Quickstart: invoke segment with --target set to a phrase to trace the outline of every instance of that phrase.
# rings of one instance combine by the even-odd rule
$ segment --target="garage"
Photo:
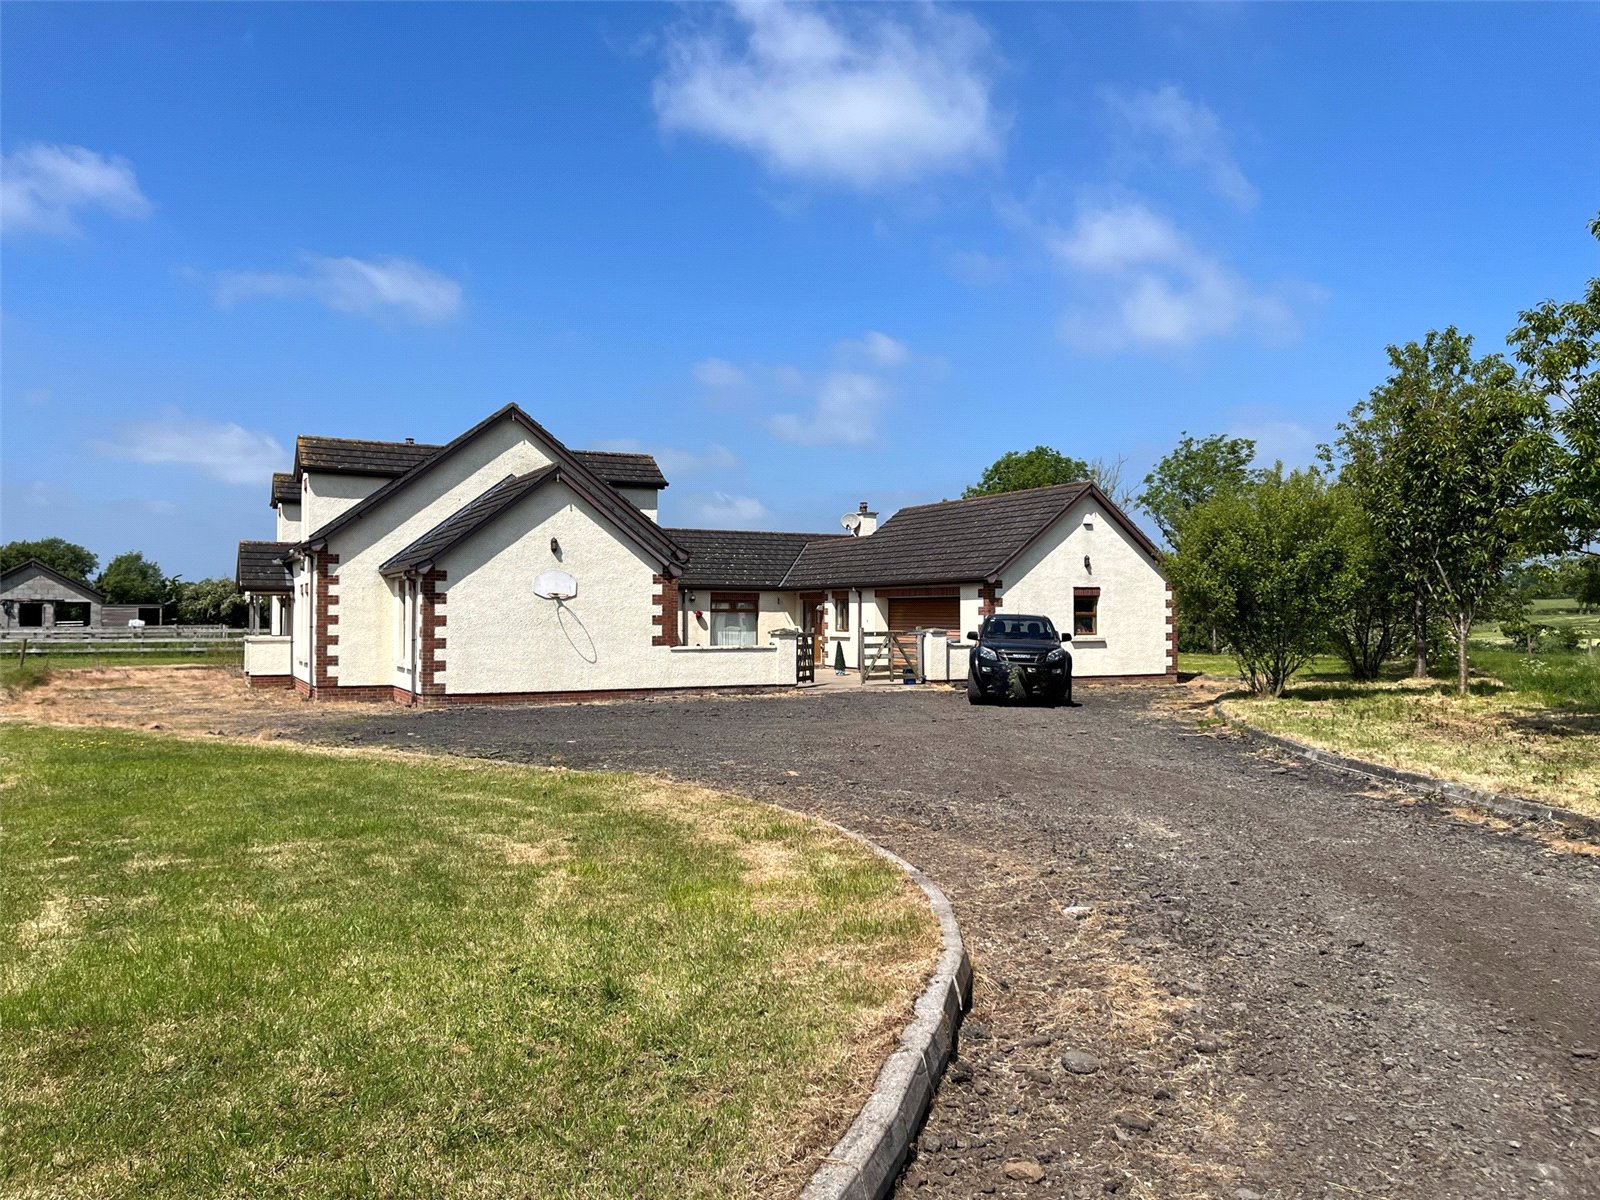
[[[950,587],[948,595],[893,595],[888,598],[888,627],[891,632],[903,632],[918,629],[939,629],[959,631],[960,621],[960,602],[958,589]]]

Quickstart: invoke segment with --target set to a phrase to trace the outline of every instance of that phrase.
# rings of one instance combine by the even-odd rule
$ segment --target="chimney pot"
[[[413,437],[405,437],[405,444],[411,445],[415,444]]]
[[[860,502],[858,511],[862,514],[869,512],[868,502],[864,500]]]

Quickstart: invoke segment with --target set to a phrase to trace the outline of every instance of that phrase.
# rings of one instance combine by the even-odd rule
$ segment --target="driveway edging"
[[[1456,782],[1348,756],[1261,729],[1241,717],[1225,712],[1222,700],[1213,703],[1213,710],[1222,721],[1251,740],[1284,750],[1315,763],[1432,793],[1444,800],[1484,810],[1503,817],[1562,824],[1587,837],[1600,838],[1600,820],[1567,808],[1476,788]]]
[[[914,1007],[914,1016],[878,1073],[872,1092],[846,1132],[831,1149],[802,1192],[800,1200],[879,1200],[889,1194],[930,1108],[939,1080],[954,1054],[958,1027],[971,1002],[973,971],[951,904],[940,888],[919,869],[864,836],[834,822],[825,822],[896,865],[922,889],[941,927],[942,951],[932,976]]]

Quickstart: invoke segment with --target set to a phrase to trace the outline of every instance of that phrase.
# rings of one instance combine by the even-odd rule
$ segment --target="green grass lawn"
[[[1470,696],[1457,696],[1449,665],[1432,681],[1410,681],[1404,664],[1395,664],[1380,682],[1355,683],[1340,659],[1317,659],[1294,678],[1285,697],[1277,700],[1236,693],[1223,701],[1229,714],[1266,730],[1339,752],[1488,789],[1525,796],[1600,816],[1600,653],[1550,651],[1528,656],[1495,643],[1473,642],[1469,648],[1474,677]],[[1230,656],[1181,655],[1179,669],[1235,679],[1239,671]]]
[[[51,647],[57,652],[20,655],[14,645],[0,645],[0,688],[19,690],[37,686],[48,681],[51,671],[80,668],[162,666],[190,663],[243,666],[243,649],[235,643],[199,650],[166,650],[139,652],[130,650],[102,650],[68,653],[61,647]]]
[[[834,831],[746,801],[630,777],[188,741],[102,729],[0,728],[4,823],[0,856],[0,1192],[39,1196],[762,1196],[797,1191],[808,1160],[843,1129],[938,951],[937,929],[922,899],[893,868]]]

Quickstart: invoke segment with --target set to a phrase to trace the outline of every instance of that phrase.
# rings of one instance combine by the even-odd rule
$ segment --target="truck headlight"
[[[1046,657],[1046,662],[1051,663],[1059,663],[1064,661],[1067,657],[1067,653],[1065,649],[1061,648],[1057,648],[1048,653]]]
[[[981,659],[991,661],[998,661],[998,654],[991,647],[979,645],[977,652],[977,656]]]

